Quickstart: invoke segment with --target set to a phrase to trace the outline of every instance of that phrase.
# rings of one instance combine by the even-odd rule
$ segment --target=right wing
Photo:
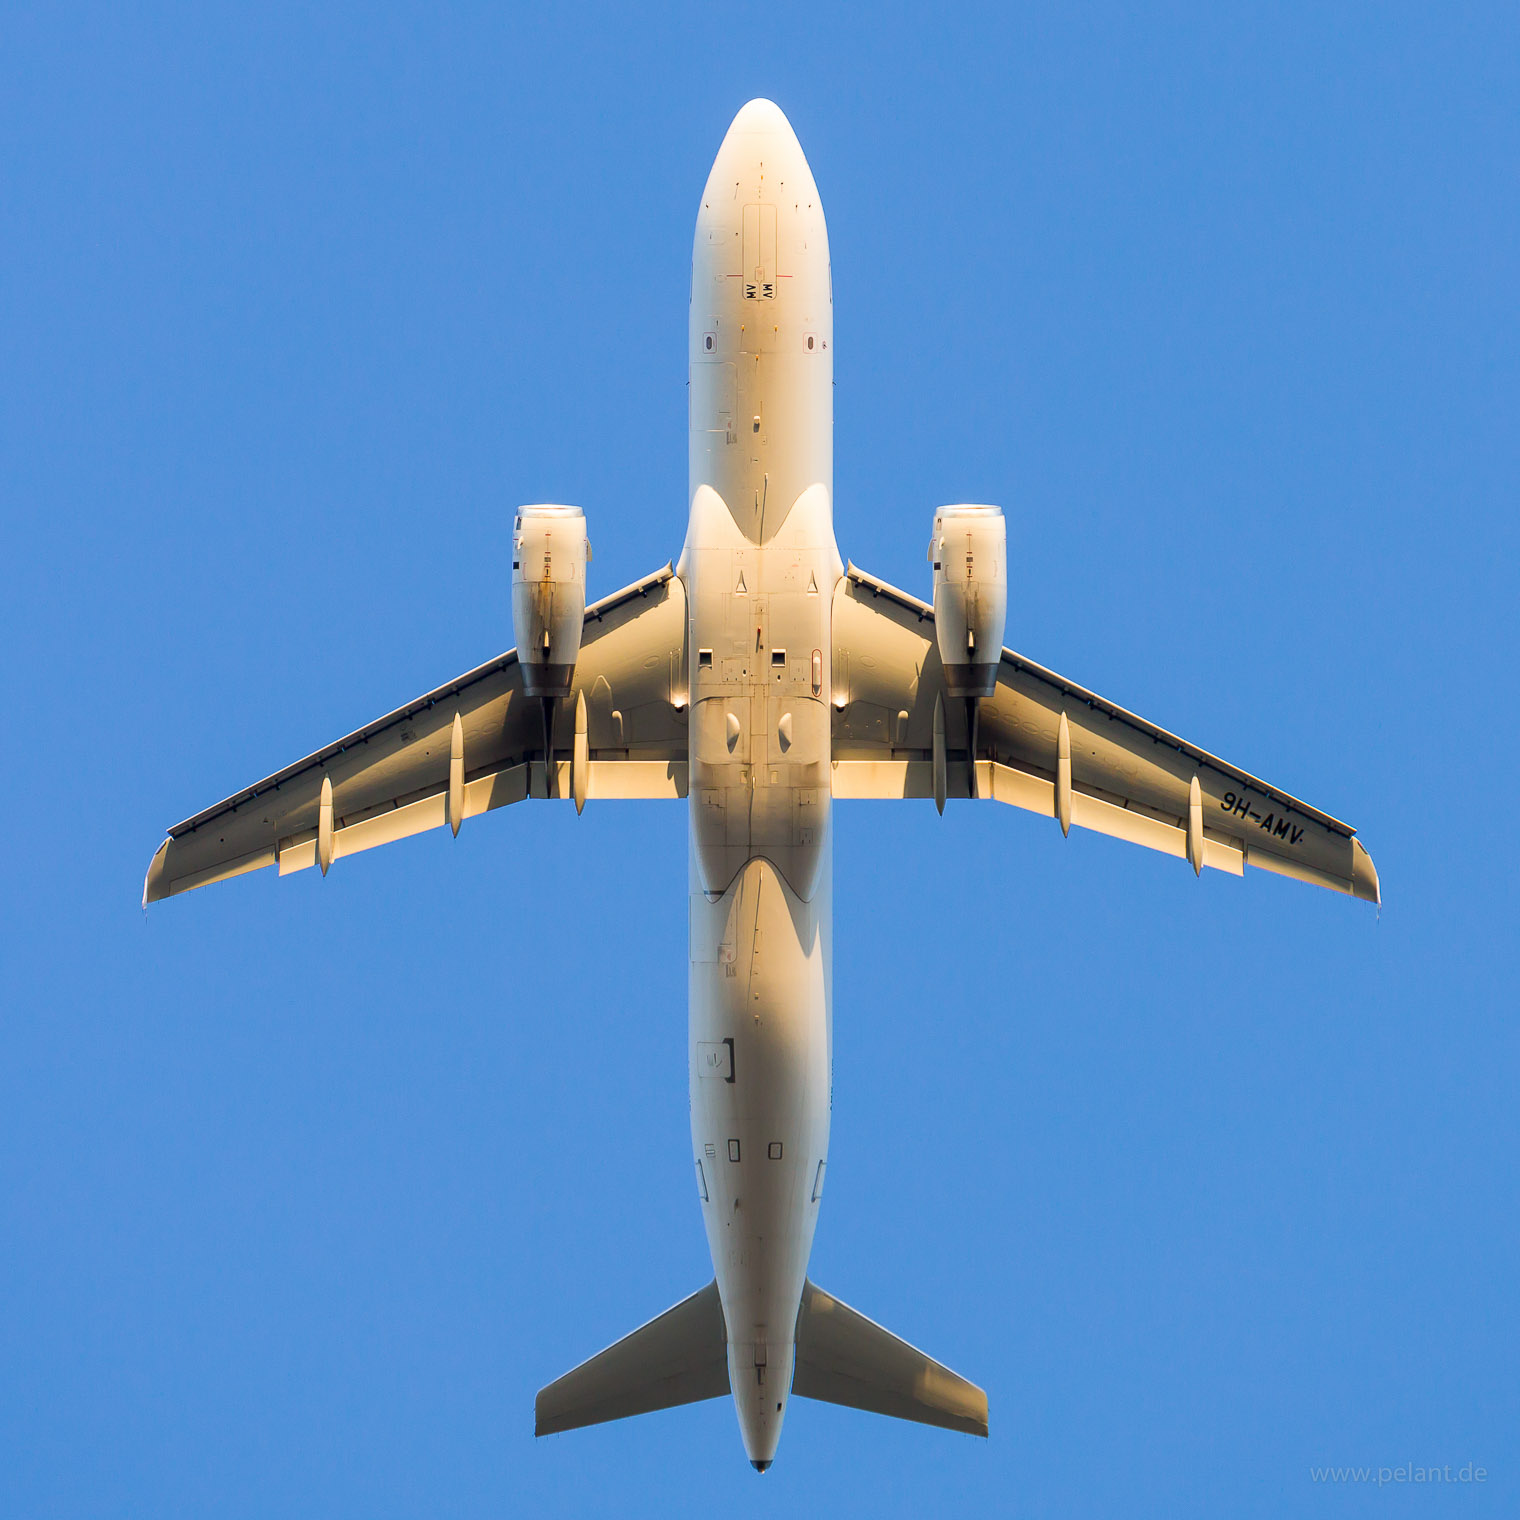
[[[142,904],[277,863],[281,875],[318,863],[319,843],[338,858],[469,817],[525,798],[568,797],[577,756],[585,759],[585,798],[679,798],[687,793],[686,614],[684,589],[670,565],[588,608],[571,701],[558,706],[554,774],[544,763],[543,720],[539,703],[524,696],[516,651],[510,651],[170,829],[147,870]],[[458,820],[450,816],[450,790],[458,781]],[[573,732],[584,699],[585,739]],[[568,739],[572,758],[561,758]]]
[[[994,694],[980,702],[974,743],[964,701],[948,695],[937,647],[933,607],[851,566],[835,591],[833,795],[839,798],[967,797],[1000,801],[1105,834],[1239,876],[1246,864],[1378,903],[1377,870],[1351,827],[1009,649],[1002,649]]]

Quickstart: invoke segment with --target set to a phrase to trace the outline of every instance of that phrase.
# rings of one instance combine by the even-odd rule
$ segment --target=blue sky
[[[0,1512],[32,1516],[1513,1514],[1520,1503],[1515,941],[1520,24],[1509,6],[392,8],[14,7],[0,52],[0,434],[11,866],[0,889]],[[1007,810],[854,804],[837,810],[835,1134],[813,1277],[989,1388],[988,1443],[798,1401],[764,1480],[745,1464],[731,1407],[719,1402],[534,1443],[535,1388],[709,1278],[688,1150],[685,1080],[685,812],[662,804],[518,809],[282,882],[267,873],[139,912],[141,874],[166,825],[510,645],[508,530],[516,502],[570,500],[588,511],[600,595],[672,558],[685,528],[685,314],[696,197],[730,116],[757,93],[783,105],[810,156],[830,222],[836,295],[836,529],[847,557],[920,595],[935,504],[1001,501],[1010,519],[1009,645],[1357,824],[1382,873],[1384,910],[1255,873],[1235,881]],[[1482,1465],[1482,1486],[1322,1485],[1311,1466]]]

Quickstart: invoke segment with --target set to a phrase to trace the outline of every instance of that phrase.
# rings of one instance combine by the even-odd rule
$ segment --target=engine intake
[[[1006,563],[1006,523],[1000,506],[959,504],[943,506],[936,510],[928,557],[933,566],[933,599],[937,643],[949,694],[967,697],[984,697],[993,694],[1003,645],[1007,598]]]
[[[585,611],[586,563],[591,556],[584,515],[580,507],[551,504],[522,505],[514,522],[512,594],[513,623],[525,695],[551,700],[570,696],[579,650]]]

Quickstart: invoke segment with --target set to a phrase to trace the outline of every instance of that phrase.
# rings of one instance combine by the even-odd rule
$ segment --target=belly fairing
[[[722,893],[752,857],[769,859],[800,899],[811,899],[817,884],[830,805],[831,596],[839,574],[827,488],[820,483],[806,490],[787,514],[786,527],[764,548],[743,537],[718,493],[705,484],[697,489],[682,572],[688,595],[690,671],[690,801],[693,847],[703,885],[709,893]]]

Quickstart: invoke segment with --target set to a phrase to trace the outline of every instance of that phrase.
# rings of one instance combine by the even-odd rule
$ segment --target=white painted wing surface
[[[587,609],[571,702],[559,704],[555,717],[553,774],[545,767],[542,706],[523,693],[516,651],[512,650],[171,828],[148,868],[142,901],[147,903],[276,863],[281,875],[316,864],[321,850],[332,860],[528,798],[569,798],[579,772],[586,798],[684,798],[687,789],[686,616],[684,588],[668,566]]]
[[[1003,649],[995,693],[979,704],[973,766],[968,705],[945,694],[932,607],[850,566],[835,595],[834,613],[833,795],[837,798],[935,797],[937,769],[945,796],[1000,801],[1188,860],[1194,865],[1238,873],[1250,865],[1378,903],[1377,870],[1351,827],[1010,650]],[[936,738],[935,707],[940,707],[943,738]]]

